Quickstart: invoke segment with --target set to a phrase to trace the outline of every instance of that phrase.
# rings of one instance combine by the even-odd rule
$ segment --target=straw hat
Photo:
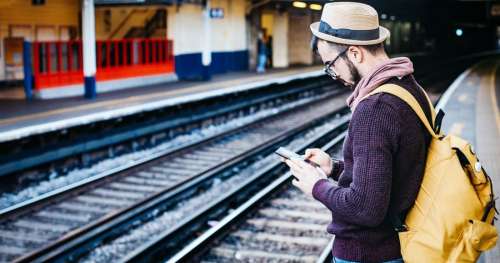
[[[377,11],[372,7],[365,4],[353,2],[336,2],[325,4],[322,12],[321,21],[313,23],[310,26],[312,33],[319,38],[331,42],[350,45],[370,45],[380,43],[390,36],[389,30],[379,25],[379,21]]]

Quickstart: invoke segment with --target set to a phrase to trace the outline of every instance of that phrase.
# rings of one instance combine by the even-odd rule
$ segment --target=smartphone
[[[292,158],[299,159],[305,161],[304,156],[298,154],[284,147],[280,147],[274,152],[284,158],[289,159],[294,159]]]
[[[309,160],[306,160],[303,155],[300,155],[284,147],[280,147],[274,152],[277,154],[282,157],[287,159],[291,159],[296,158],[294,159],[299,159],[308,163],[318,169],[319,168],[324,175],[323,169],[322,171],[320,167],[320,166],[314,162]]]

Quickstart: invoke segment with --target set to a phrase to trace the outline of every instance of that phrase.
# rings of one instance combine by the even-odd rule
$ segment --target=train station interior
[[[311,26],[315,21],[328,26],[326,9],[348,1],[310,0],[0,0],[0,262],[187,262],[331,262],[338,252],[329,224],[335,217],[313,192],[309,197],[292,184],[295,174],[273,154],[278,147],[285,147],[301,154],[312,148],[320,149],[342,164],[337,178],[328,177],[331,184],[341,188],[341,176],[352,176],[347,170],[346,143],[356,111],[350,104],[359,84],[371,81],[362,74],[354,86],[346,85],[346,80],[333,77],[329,70],[333,64],[313,49],[315,36]],[[363,0],[353,1],[359,13],[369,6],[378,28],[386,28],[390,34],[381,44],[389,59],[408,58],[414,70],[410,74],[424,90],[437,117],[430,124],[437,134],[457,136],[470,143],[470,152],[479,159],[463,169],[475,169],[497,198],[500,192],[500,0]],[[451,259],[453,253],[433,262],[500,262],[500,247],[494,233],[467,248],[474,260]],[[353,29],[334,27],[332,38],[354,37],[371,31],[359,25],[370,19],[358,18]],[[340,52],[336,59],[348,65],[350,74],[360,71]],[[498,231],[500,223],[492,219],[490,233]],[[405,121],[417,120],[417,115],[404,117]],[[360,44],[342,44],[348,47],[364,47]],[[404,262],[413,262],[403,253]],[[342,17],[340,11],[331,17]]]

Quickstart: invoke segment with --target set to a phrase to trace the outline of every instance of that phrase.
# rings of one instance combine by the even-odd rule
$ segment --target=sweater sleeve
[[[392,156],[396,152],[400,134],[400,122],[396,111],[387,104],[375,99],[366,99],[358,105],[351,119],[350,136],[352,140],[353,159],[352,182],[348,187],[340,187],[324,178],[320,180],[313,186],[313,197],[324,204],[334,214],[353,224],[373,227],[379,225],[384,220],[389,206],[392,180]]]

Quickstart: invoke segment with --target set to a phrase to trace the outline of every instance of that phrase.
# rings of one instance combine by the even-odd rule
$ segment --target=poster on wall
[[[12,37],[4,39],[5,61],[5,74],[6,79],[12,80],[23,79],[23,44],[24,38],[20,37]]]

